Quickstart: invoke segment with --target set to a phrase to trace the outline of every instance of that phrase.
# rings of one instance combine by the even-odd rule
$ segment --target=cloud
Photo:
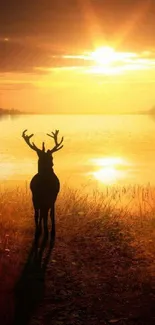
[[[49,42],[42,42],[42,40],[38,38],[18,38],[0,37],[0,74],[13,72],[18,73],[32,73],[37,74],[48,73],[48,67],[51,73],[51,68],[69,67],[68,66],[72,67],[76,66],[77,67],[81,65],[81,61],[78,57],[72,58],[66,60],[65,57],[66,52],[65,50],[50,44]],[[39,67],[43,67],[43,69],[36,69]],[[82,64],[86,65],[88,63],[84,62]]]
[[[155,52],[151,51],[143,51],[138,53],[128,52],[119,52],[109,47],[99,48],[93,52],[89,51],[79,54],[78,54],[53,55],[53,66],[46,67],[42,66],[35,67],[35,71],[50,72],[65,72],[77,74],[85,74],[108,75],[133,74],[135,70],[139,72],[146,71],[155,71]]]
[[[41,48],[40,44],[34,44],[34,45],[28,42],[24,42],[24,40],[15,40],[10,39],[6,40],[1,38],[0,41],[0,73],[9,72],[21,72],[28,73],[33,72],[35,73],[37,71],[34,71],[34,67],[38,65],[48,66],[52,65],[52,59],[50,55],[49,51],[46,50]]]
[[[155,71],[155,52],[153,51],[144,50],[140,52],[121,52],[107,47],[99,48],[96,53],[91,50],[86,50],[75,52],[64,51],[54,47],[53,45],[42,43],[37,37],[33,39],[29,37],[25,39],[19,38],[0,38],[0,91],[12,91],[28,89],[30,90],[44,88],[82,87],[83,84],[88,84],[114,82],[121,82],[122,80],[121,75],[124,75],[123,82],[137,82],[142,81],[149,82],[150,78],[149,74],[151,70],[151,79],[154,83]],[[117,80],[113,76],[117,75]]]
[[[15,83],[11,82],[13,83],[0,83],[0,91],[18,91],[27,89],[29,90],[33,89],[37,89],[37,87],[31,83]]]

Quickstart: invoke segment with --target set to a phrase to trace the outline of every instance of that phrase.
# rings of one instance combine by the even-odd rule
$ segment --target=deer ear
[[[45,143],[43,141],[42,146],[42,151],[45,152]]]

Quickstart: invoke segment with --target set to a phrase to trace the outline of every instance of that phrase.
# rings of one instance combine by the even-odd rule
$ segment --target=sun
[[[118,171],[114,168],[116,167],[106,167],[93,173],[94,177],[101,182],[103,182],[105,184],[112,184],[116,182],[118,177]]]
[[[91,57],[97,64],[102,65],[108,65],[112,63],[114,60],[115,62],[116,57],[116,53],[114,49],[110,47],[106,46],[104,47],[102,47],[97,49],[93,52],[91,53]]]
[[[107,185],[114,184],[118,182],[118,181],[126,176],[125,173],[125,171],[121,168],[127,164],[122,157],[104,157],[104,158],[100,158],[92,159],[93,164],[97,166],[101,166],[101,168],[91,173],[95,179]]]
[[[108,46],[104,46],[99,48],[98,48],[94,51],[89,53],[89,60],[93,61],[93,66],[92,64],[91,68],[86,72],[96,74],[114,75],[118,75],[122,74],[126,71],[131,70],[139,70],[142,66],[142,61],[141,64],[137,62],[137,54],[132,52],[121,52],[117,51],[113,48]],[[144,68],[144,64],[143,63],[143,68]]]

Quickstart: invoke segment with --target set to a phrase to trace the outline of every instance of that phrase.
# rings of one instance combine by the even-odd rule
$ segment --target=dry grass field
[[[136,186],[124,188],[107,188],[101,193],[96,190],[89,195],[84,193],[82,189],[71,189],[64,185],[58,198],[56,206],[56,239],[54,248],[50,247],[49,241],[44,245],[42,239],[38,244],[38,253],[40,250],[40,258],[36,263],[32,258],[32,250],[34,231],[33,209],[29,190],[20,188],[1,190],[0,196],[0,324],[60,325],[83,325],[114,324],[123,325],[142,324],[151,325],[155,324],[155,193],[155,189],[149,186],[145,187]]]

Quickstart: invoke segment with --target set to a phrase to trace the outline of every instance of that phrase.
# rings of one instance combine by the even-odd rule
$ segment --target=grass
[[[42,277],[42,282],[36,282],[36,273],[32,280],[30,273],[26,284],[26,291],[20,290],[20,300],[27,305],[31,297],[35,298],[35,304],[31,307],[30,324],[45,324],[60,325],[87,324],[92,325],[117,323],[118,325],[125,324],[155,324],[155,313],[154,309],[155,297],[155,189],[150,186],[143,187],[137,186],[107,188],[101,193],[97,190],[88,195],[81,189],[71,189],[64,185],[58,198],[56,206],[56,222],[57,232],[55,248],[48,258],[48,264]],[[29,190],[20,188],[10,190],[2,190],[0,194],[0,283],[1,293],[0,297],[1,313],[0,324],[12,324],[11,320],[15,311],[15,287],[21,275],[31,248],[34,230],[33,210]],[[31,292],[28,284],[31,283]]]

